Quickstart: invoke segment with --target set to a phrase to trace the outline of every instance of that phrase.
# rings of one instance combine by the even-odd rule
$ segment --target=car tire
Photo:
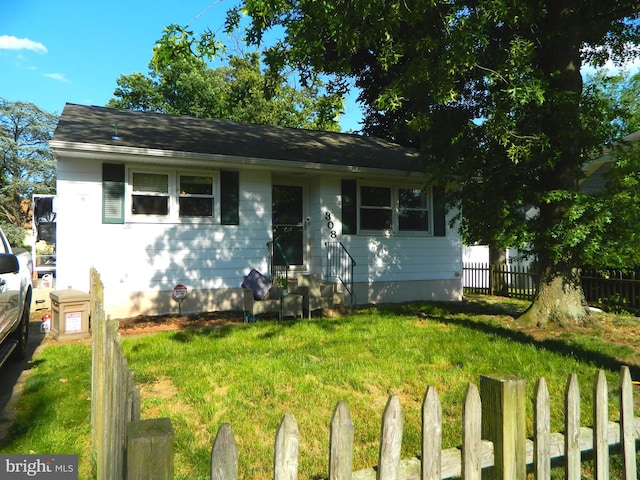
[[[18,340],[18,344],[12,354],[13,360],[22,360],[26,358],[28,345],[29,333],[29,326],[30,316],[28,308],[29,303],[25,303],[19,327],[13,334],[15,339]]]

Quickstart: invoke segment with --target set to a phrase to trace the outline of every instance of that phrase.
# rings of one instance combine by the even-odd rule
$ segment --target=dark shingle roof
[[[146,149],[288,161],[340,167],[369,168],[424,173],[423,163],[417,152],[377,138],[349,134],[240,123],[215,119],[205,119],[72,104],[66,103],[53,138],[56,145],[85,144],[139,148]],[[117,138],[115,133],[117,124]]]

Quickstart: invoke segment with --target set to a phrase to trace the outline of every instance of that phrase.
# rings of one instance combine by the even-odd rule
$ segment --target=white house
[[[313,131],[66,104],[50,145],[57,159],[57,287],[89,291],[89,270],[94,266],[103,279],[106,313],[119,317],[147,313],[165,313],[178,310],[171,293],[177,284],[185,284],[189,291],[181,307],[183,312],[242,310],[240,285],[252,267],[269,274],[274,239],[290,265],[290,273],[317,273],[326,280],[341,284],[334,266],[355,266],[350,284],[337,287],[358,304],[420,300],[461,300],[462,244],[458,232],[449,228],[439,189],[426,183],[425,168],[416,152],[377,139],[348,134]]]

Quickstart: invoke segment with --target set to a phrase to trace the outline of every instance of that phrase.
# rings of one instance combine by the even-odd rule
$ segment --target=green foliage
[[[602,89],[584,88],[580,70],[584,62],[600,65],[609,60],[622,62],[636,54],[640,40],[640,4],[634,0],[621,0],[613,10],[607,2],[571,2],[563,0],[513,1],[418,0],[410,1],[356,0],[341,2],[303,0],[267,2],[263,0],[244,0],[228,17],[229,29],[240,28],[243,13],[251,18],[245,34],[250,42],[259,42],[268,31],[283,27],[283,39],[269,51],[270,67],[280,69],[286,64],[300,69],[305,77],[332,74],[336,86],[345,88],[350,78],[361,91],[360,100],[365,106],[365,132],[419,147],[431,162],[429,168],[435,179],[458,180],[463,188],[451,195],[450,204],[462,207],[459,223],[467,241],[480,241],[505,246],[531,245],[544,266],[579,263],[583,246],[605,220],[593,218],[594,226],[582,226],[581,221],[596,215],[588,207],[590,201],[577,194],[582,165],[616,138],[612,124],[638,125],[629,113],[638,80],[631,80],[621,109],[613,109]]]
[[[585,199],[585,214],[590,216],[590,221],[584,222],[589,230],[587,239],[579,246],[583,253],[584,263],[594,268],[616,268],[624,270],[633,269],[640,265],[640,230],[638,222],[640,218],[640,145],[636,142],[630,144],[623,143],[618,145],[614,151],[616,158],[606,176],[607,188]]]
[[[48,143],[57,124],[57,117],[42,110],[33,104],[19,101],[13,102],[0,98],[0,180],[0,224],[16,226],[15,232],[25,227],[30,220],[29,204],[33,194],[50,194],[55,192],[56,164]],[[13,236],[13,229],[9,234]],[[17,245],[22,244],[21,240]]]
[[[26,240],[26,236],[27,230],[23,227],[21,227],[11,223],[0,223],[2,230],[13,248],[27,248]]]
[[[297,87],[286,75],[274,72],[263,72],[258,52],[252,52],[241,56],[229,55],[225,60],[226,65],[210,69],[209,61],[220,59],[226,48],[208,31],[196,38],[191,31],[172,25],[167,28],[155,47],[147,76],[137,72],[130,75],[121,75],[117,81],[118,87],[114,92],[115,97],[108,102],[108,107],[160,112],[170,114],[217,118],[243,122],[335,131],[339,130],[338,116],[342,106],[342,96],[327,91],[319,79]]]

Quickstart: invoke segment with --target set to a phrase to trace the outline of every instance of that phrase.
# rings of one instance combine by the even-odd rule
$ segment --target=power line
[[[216,0],[209,5],[200,13],[187,23],[185,27],[188,27],[202,16],[215,5],[223,2],[225,0]]]

